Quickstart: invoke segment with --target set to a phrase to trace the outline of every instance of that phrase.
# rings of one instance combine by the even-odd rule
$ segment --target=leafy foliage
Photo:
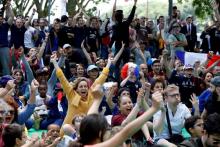
[[[195,14],[200,18],[206,18],[204,17],[209,16],[211,15],[213,11],[211,6],[210,3],[211,0],[192,0],[192,4],[195,10]],[[179,3],[183,3],[183,1],[189,1],[187,0],[178,0]],[[218,2],[219,4],[220,0],[216,0],[217,4]]]
[[[95,6],[91,8],[88,8],[90,4],[93,4],[98,5],[100,3],[107,3],[111,0],[68,0],[67,7],[67,11],[71,17],[72,16],[75,15],[78,11],[79,13],[80,8],[84,9],[82,10],[84,11],[89,15],[93,15],[95,14],[93,13],[97,11],[97,7]]]

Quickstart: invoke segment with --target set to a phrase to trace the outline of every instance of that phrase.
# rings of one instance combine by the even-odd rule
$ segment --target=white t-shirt
[[[168,105],[168,110],[170,122],[173,134],[181,134],[181,132],[184,127],[185,119],[189,118],[191,115],[190,111],[189,110],[186,106],[186,105],[181,103],[177,106],[177,110],[174,116],[173,115]],[[166,117],[165,117],[163,125],[163,132],[162,130],[161,134],[156,134],[154,131],[154,139],[162,138],[167,139],[170,137],[170,136],[167,123]],[[161,111],[158,111],[153,117],[153,122],[155,122],[159,120],[161,116]]]
[[[36,32],[36,29],[30,26],[29,26],[24,35],[24,44],[26,48],[31,48],[35,47],[35,43],[34,42],[33,37]]]
[[[48,94],[46,99],[41,97],[39,96],[41,95],[37,95],[36,97],[36,101],[35,105],[36,103],[35,111],[39,116],[43,115],[47,115],[48,113],[47,107],[45,103],[46,100],[50,99],[50,95],[49,97]]]

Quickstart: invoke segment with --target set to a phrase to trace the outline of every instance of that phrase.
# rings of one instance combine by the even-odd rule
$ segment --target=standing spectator
[[[9,46],[8,37],[8,31],[13,22],[13,19],[14,15],[11,9],[10,3],[6,3],[8,4],[5,6],[8,11],[5,11],[11,14],[5,14],[9,16],[8,21],[4,21],[4,18],[2,14],[0,14],[0,56],[1,54],[0,62],[2,69],[2,74],[4,75],[8,75],[10,74],[9,61],[9,51],[8,44]]]
[[[157,44],[156,39],[156,31],[157,31],[155,27],[155,25],[153,21],[154,20],[148,20],[146,30],[147,28],[147,33],[149,34],[147,34],[150,50],[152,58],[153,57],[157,56],[156,55],[157,47],[156,42]]]
[[[63,47],[63,46],[67,41],[67,35],[61,28],[61,23],[60,19],[55,19],[53,26],[50,31],[49,38],[49,51],[46,52],[51,53],[58,50],[60,48],[58,47]]]
[[[169,35],[168,40],[168,41],[170,45],[171,58],[174,58],[175,56],[175,52],[178,51],[184,51],[184,47],[188,45],[186,38],[184,34],[180,33],[181,28],[179,24],[178,23],[174,23],[176,24],[173,24],[172,29],[172,34]]]
[[[10,47],[14,46],[15,49],[17,49],[21,47],[21,46],[24,47],[24,35],[27,29],[26,28],[28,24],[28,21],[26,21],[24,25],[22,18],[18,18],[20,17],[16,18],[15,23],[16,24],[12,24],[11,29],[11,34]]]
[[[89,49],[90,54],[91,52],[95,52],[97,56],[97,52],[99,51],[99,30],[97,28],[98,23],[98,19],[95,17],[91,17],[90,20],[90,25],[86,30],[86,39]]]
[[[147,41],[147,37],[148,39],[147,34],[148,33],[146,27],[146,18],[145,17],[141,17],[140,19],[140,23],[136,26],[137,36],[137,41],[142,41],[140,40],[145,41]]]
[[[39,21],[39,25],[38,32],[39,30],[38,35],[39,33],[38,39],[35,46],[38,47],[40,43],[41,45],[45,39],[46,35],[47,32],[48,34],[48,29],[46,27],[46,23],[44,18],[40,18]]]
[[[122,45],[122,42],[125,43],[125,49],[122,55],[123,56],[121,56],[123,60],[124,64],[128,62],[129,60],[130,55],[129,42],[129,27],[132,22],[135,13],[137,0],[134,0],[134,4],[131,12],[126,21],[123,21],[124,15],[122,10],[117,10],[115,13],[115,17],[116,23],[113,27],[113,32],[111,40],[111,46],[115,41],[115,54],[117,54],[120,49]],[[115,73],[116,77],[115,78],[119,80],[120,70],[119,71],[121,60],[121,58],[120,58],[116,64]]]
[[[33,27],[30,25],[32,19],[34,15],[36,10],[34,9],[31,16],[30,16],[28,20],[26,20],[27,22],[27,27],[26,25],[27,30],[25,31],[24,38],[24,46],[25,44],[24,53],[26,54],[28,53],[30,49],[35,47],[35,41],[36,41],[38,37],[37,30]]]
[[[184,26],[183,27],[181,31],[184,35],[185,34],[188,44],[185,48],[186,51],[193,52],[197,41],[197,29],[195,25],[193,24],[193,20],[192,16],[188,16],[186,19],[186,25]]]
[[[211,38],[210,33],[211,27],[207,24],[206,23],[205,27],[200,36],[200,40],[201,38],[202,40],[201,48],[203,53],[209,53],[207,52],[211,50],[211,45],[210,36]]]

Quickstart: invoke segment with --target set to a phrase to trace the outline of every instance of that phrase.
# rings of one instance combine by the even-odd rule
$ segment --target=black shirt
[[[26,31],[26,29],[23,25],[21,28],[17,28],[17,26],[13,24],[11,27],[11,35],[10,46],[11,48],[14,44],[15,49],[17,49],[21,46],[25,47],[24,46],[24,34]]]
[[[8,32],[10,25],[8,23],[4,23],[0,25],[0,47],[7,47],[8,45]]]
[[[90,51],[88,52],[97,52],[98,51],[98,47],[96,43],[98,41],[99,37],[99,33],[97,29],[96,28],[88,27],[86,30],[86,37],[87,43],[90,47]]]
[[[127,20],[125,21],[116,23],[112,28],[113,33],[112,34],[111,43],[110,43],[112,46],[115,41],[116,54],[120,49],[121,47],[121,45],[122,40],[125,44],[125,47],[128,47],[129,45],[129,27],[134,17],[135,12],[136,8],[136,6],[133,6],[132,10]]]
[[[81,48],[81,44],[84,39],[85,39],[86,33],[86,27],[85,26],[81,27],[77,27],[77,26],[73,28],[74,35],[73,44],[75,48]]]

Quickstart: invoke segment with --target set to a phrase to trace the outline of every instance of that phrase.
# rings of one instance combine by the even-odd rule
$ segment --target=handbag
[[[184,137],[182,135],[178,134],[174,134],[173,135],[171,126],[170,122],[168,110],[167,105],[165,105],[166,111],[166,116],[168,127],[170,138],[168,139],[167,140],[172,143],[177,145],[178,144],[182,142],[183,140],[184,142]]]

